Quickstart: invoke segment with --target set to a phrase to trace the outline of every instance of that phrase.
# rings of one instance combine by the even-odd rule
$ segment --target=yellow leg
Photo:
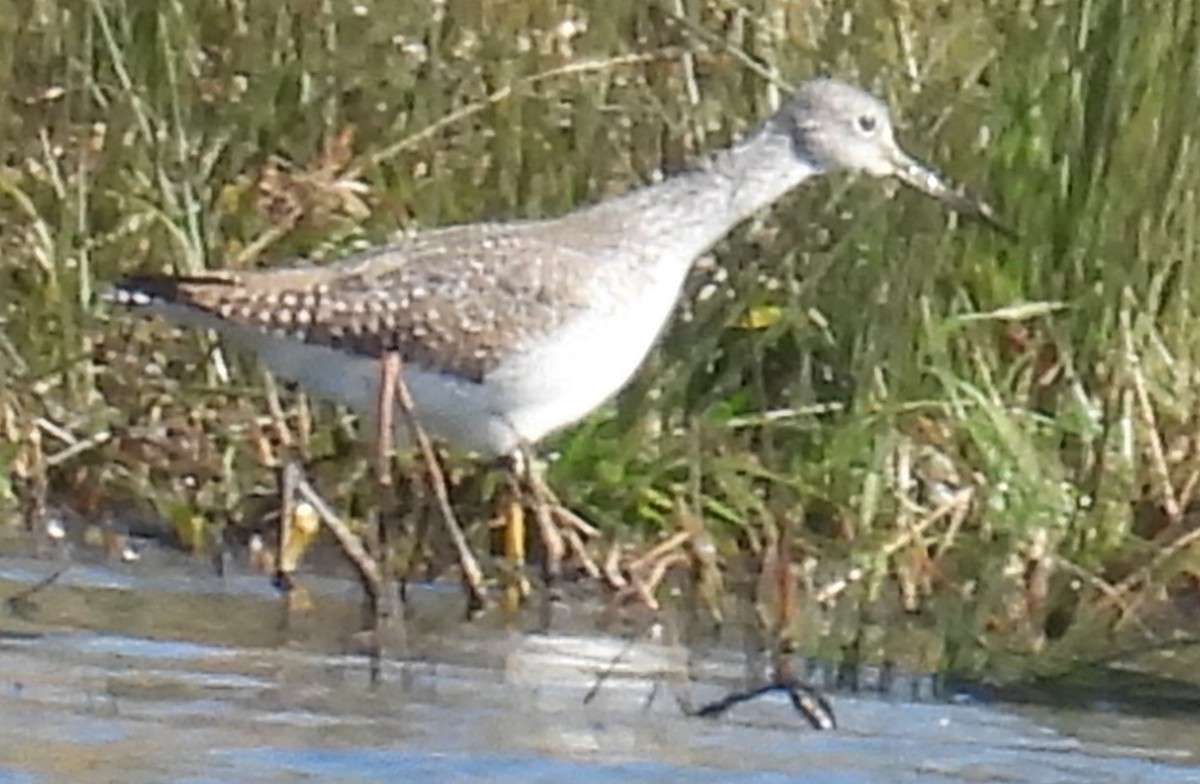
[[[312,609],[312,600],[306,589],[291,577],[297,569],[302,558],[316,537],[320,524],[316,510],[306,500],[287,504],[281,515],[280,545],[277,566],[277,579],[281,585],[287,585],[285,596],[289,611],[306,611]]]
[[[523,565],[526,557],[525,546],[525,529],[524,512],[519,499],[514,493],[508,492],[505,499],[504,518],[504,555],[515,566],[519,567]]]
[[[503,554],[506,564],[506,576],[502,601],[504,609],[509,612],[515,612],[530,592],[530,585],[524,574],[524,568],[526,557],[526,546],[525,515],[516,483],[510,480],[496,493],[499,502],[498,523],[502,528]]]

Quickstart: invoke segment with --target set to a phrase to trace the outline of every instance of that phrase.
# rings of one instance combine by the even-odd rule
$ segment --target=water
[[[629,648],[621,639],[579,632],[589,615],[580,607],[565,634],[528,634],[458,621],[454,590],[418,590],[401,658],[385,664],[383,684],[372,687],[363,658],[343,651],[356,613],[354,586],[336,581],[317,583],[315,613],[284,625],[277,599],[261,577],[141,576],[138,567],[79,566],[5,616],[0,635],[0,782],[379,782],[809,782],[1200,782],[1200,743],[1196,720],[937,701],[912,702],[833,695],[841,728],[816,733],[779,697],[747,703],[716,720],[691,719],[680,710],[679,699],[702,701],[721,695],[737,679],[738,655],[721,650],[691,657],[692,682],[677,676],[687,655],[674,647],[644,644]],[[9,597],[54,570],[45,561],[0,559],[0,592]],[[583,699],[605,669],[613,670],[592,702]]]

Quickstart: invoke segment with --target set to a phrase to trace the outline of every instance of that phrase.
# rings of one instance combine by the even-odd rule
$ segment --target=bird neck
[[[769,119],[745,137],[708,157],[696,168],[597,205],[579,214],[591,216],[597,225],[605,225],[623,247],[642,263],[675,273],[682,278],[695,260],[743,219],[769,205],[819,171],[816,165],[797,159],[790,137]]]

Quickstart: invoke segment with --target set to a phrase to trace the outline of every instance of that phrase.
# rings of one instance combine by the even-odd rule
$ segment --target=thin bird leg
[[[396,365],[395,382],[395,396],[409,430],[412,442],[416,444],[425,464],[428,475],[429,484],[434,494],[442,521],[455,549],[462,573],[462,583],[468,599],[467,609],[470,616],[480,612],[486,604],[486,596],[483,573],[471,550],[450,503],[445,478],[428,437],[415,414],[413,401],[403,376],[403,362],[398,352],[392,351],[387,354]]]
[[[380,566],[386,592],[373,602],[372,607],[377,632],[386,627],[395,610],[393,597],[396,593],[390,589],[394,578],[394,561],[392,543],[386,526],[384,510],[394,499],[389,491],[392,487],[392,472],[393,434],[396,390],[401,368],[399,353],[392,351],[383,354],[380,363],[380,380],[377,402],[373,462],[376,481],[377,501],[374,512],[376,528],[375,555]],[[382,658],[382,634],[375,634],[376,655]]]
[[[523,506],[519,484],[514,476],[508,474],[503,485],[496,494],[498,523],[502,530],[504,559],[506,563],[502,606],[509,613],[515,612],[530,593],[530,585],[524,574],[524,567],[526,558],[525,535],[525,511]]]
[[[390,460],[393,451],[394,405],[401,366],[399,352],[389,351],[381,358],[381,376],[377,401],[374,464],[377,484],[386,488],[392,484]]]
[[[276,569],[273,580],[275,587],[285,593],[290,592],[295,585],[291,572],[286,569],[289,531],[290,520],[294,519],[299,476],[301,469],[292,462],[287,462],[280,471],[279,478],[280,506],[278,543],[275,560]]]
[[[547,586],[553,585],[561,574],[561,566],[565,550],[562,534],[555,525],[552,508],[559,504],[538,472],[531,450],[523,444],[511,457],[514,464],[514,471],[523,481],[529,489],[544,549],[543,568],[543,577]]]

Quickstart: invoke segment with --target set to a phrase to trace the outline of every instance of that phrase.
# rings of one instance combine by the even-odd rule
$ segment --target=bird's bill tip
[[[945,204],[956,212],[981,221],[997,232],[1007,237],[1014,238],[1017,234],[1000,221],[993,208],[985,202],[969,196],[954,188],[940,175],[932,169],[902,152],[898,152],[894,168],[894,176],[903,183]]]

